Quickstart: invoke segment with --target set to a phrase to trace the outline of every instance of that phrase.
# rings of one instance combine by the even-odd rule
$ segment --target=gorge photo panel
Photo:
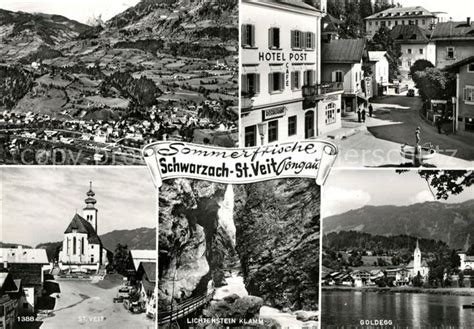
[[[2,166],[0,170],[0,257],[1,308],[0,319],[3,328],[36,329],[93,328],[155,328],[157,298],[156,289],[156,225],[157,197],[153,184],[145,167],[32,167],[28,166],[14,167]]]
[[[331,173],[323,189],[322,226],[322,271],[321,324],[324,328],[389,327],[418,328],[439,328],[443,327],[472,328],[472,302],[474,291],[474,177],[473,170],[385,170],[338,170]]]
[[[176,325],[180,327],[202,328],[241,327],[296,327],[319,328],[319,318],[320,190],[314,179],[280,179],[240,185],[230,185],[199,180],[183,179],[165,180],[159,191],[158,268],[158,326]]]

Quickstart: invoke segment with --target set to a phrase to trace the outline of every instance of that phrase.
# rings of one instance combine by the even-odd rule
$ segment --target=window
[[[260,91],[260,75],[255,73],[252,73],[248,74],[242,75],[242,87],[241,85],[243,95],[252,96],[259,93]]]
[[[76,253],[76,237],[73,237],[73,255],[77,254]]]
[[[241,38],[243,47],[254,47],[255,45],[255,26],[250,24],[243,24],[242,27],[241,34],[242,32]]]
[[[386,25],[386,21],[381,21],[381,27],[385,27]]]
[[[331,103],[327,105],[325,109],[325,114],[326,120],[325,118],[326,124],[331,124],[336,122],[336,105],[335,103]]]
[[[306,70],[304,73],[304,80],[303,85],[313,85],[315,82],[315,71],[313,70]]]
[[[304,48],[303,43],[303,38],[302,34],[303,34],[301,31],[293,30],[291,32],[291,48],[296,49],[300,49]]]
[[[466,86],[464,89],[464,93],[463,98],[465,102],[466,103],[470,104],[474,104],[474,86]]]
[[[415,25],[418,25],[418,20],[415,20]]]
[[[311,50],[313,50],[315,47],[315,34],[311,32],[306,32],[305,35],[305,48]]]
[[[387,22],[388,26],[391,26],[392,22],[393,21],[389,21]]]
[[[372,22],[370,20],[369,25],[370,26],[372,26]]]
[[[295,72],[291,72],[291,89],[293,90],[297,90],[301,88],[301,75],[300,71],[293,71]]]
[[[278,120],[275,120],[268,122],[268,142],[270,143],[278,140]]]
[[[412,49],[407,49],[407,53],[410,54],[412,54]]]
[[[251,147],[256,146],[257,128],[256,124],[255,126],[254,124],[253,126],[245,127],[245,147]]]
[[[296,135],[297,131],[297,116],[290,116],[292,117],[288,117],[288,136],[291,136]]]
[[[447,47],[447,59],[455,59],[455,48],[453,47]]]
[[[398,25],[398,21],[394,21],[394,25],[397,26]]]
[[[471,73],[474,73],[474,63],[471,63],[467,65],[467,71]]]
[[[411,67],[412,66],[412,62],[413,61],[409,60],[407,62],[408,67]]]
[[[314,137],[314,111],[310,110],[305,113],[305,139],[309,138]]]
[[[84,254],[84,238],[82,238],[81,241],[81,254],[85,255]]]
[[[426,24],[426,20],[424,18],[422,21],[422,25],[425,25]]]
[[[268,73],[269,93],[282,92],[284,89],[284,73],[280,72],[278,72]]]
[[[94,245],[90,245],[90,248],[93,249],[94,249]]]
[[[278,28],[271,28],[267,31],[269,31],[269,48],[272,49],[279,49],[280,47],[280,29]]]
[[[336,82],[343,82],[343,72],[341,71],[336,71],[334,72],[333,73],[333,81]]]
[[[405,25],[405,20],[402,20],[402,25]]]
[[[422,56],[423,54],[423,49],[421,48],[420,47],[419,52]]]
[[[91,255],[91,263],[94,263],[94,255]]]
[[[378,24],[379,26],[378,21],[375,21],[375,25],[378,26]]]

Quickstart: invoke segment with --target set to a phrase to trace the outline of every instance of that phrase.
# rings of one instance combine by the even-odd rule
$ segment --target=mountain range
[[[451,203],[431,202],[419,203],[406,206],[366,206],[337,215],[325,218],[323,222],[323,230],[324,234],[343,231],[356,231],[385,236],[406,235],[428,239],[439,240],[448,244],[451,248],[467,250],[474,241],[474,199],[460,203]]]

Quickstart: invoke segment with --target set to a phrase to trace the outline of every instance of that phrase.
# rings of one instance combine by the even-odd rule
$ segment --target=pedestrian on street
[[[366,118],[366,111],[364,107],[362,110],[362,122],[366,123],[365,122]]]
[[[373,108],[371,104],[369,104],[369,117],[372,117],[373,112]]]
[[[436,123],[439,135],[440,134],[442,134],[442,123],[441,116],[439,116],[436,121]]]
[[[358,119],[359,124],[361,121],[361,112],[359,108],[357,111]]]

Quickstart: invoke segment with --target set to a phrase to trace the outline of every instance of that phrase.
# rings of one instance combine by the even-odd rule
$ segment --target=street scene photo
[[[321,322],[323,328],[385,327],[416,328],[471,328],[474,298],[474,171],[424,170],[416,169],[398,171],[391,170],[339,170],[331,174],[323,190],[322,225],[322,279]],[[385,189],[380,189],[380,182],[384,182]]]
[[[144,164],[140,151],[145,144],[161,140],[173,140],[230,147],[236,146],[238,139],[238,6],[236,0],[130,0],[121,4],[104,0],[87,0],[71,4],[53,0],[46,0],[36,5],[30,2],[4,1],[0,4],[0,164],[135,165]]]
[[[51,329],[74,328],[155,328],[156,314],[156,194],[146,168],[110,168],[106,170],[90,168],[4,168],[0,169],[0,190],[2,194],[0,205],[2,234],[0,244],[0,323],[2,328],[32,328]]]
[[[284,179],[238,185],[228,185],[197,180],[177,179],[164,181],[159,193],[158,328],[221,328],[225,327],[248,328],[319,328],[320,189],[313,179]]]
[[[274,1],[242,0],[241,9],[241,122],[240,137],[245,147],[313,138],[324,139],[338,145],[339,153],[335,166],[340,167],[418,167],[461,168],[472,167],[474,159],[474,26],[468,11],[461,18],[462,9],[453,7],[450,3],[429,3],[430,9],[425,8],[427,1],[421,0],[418,6],[415,1],[365,0],[312,0]],[[460,7],[464,3],[474,9],[468,1],[458,0]]]

